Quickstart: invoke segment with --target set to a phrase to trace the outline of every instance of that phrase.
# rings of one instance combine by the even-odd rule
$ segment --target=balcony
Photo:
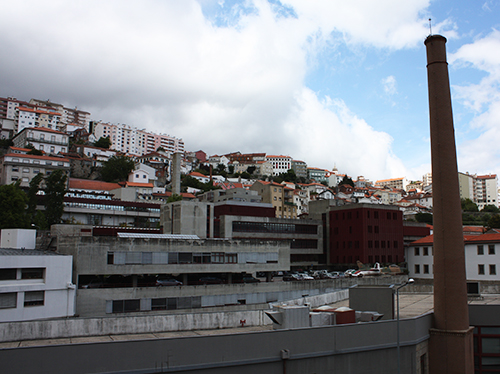
[[[70,142],[66,141],[67,142],[54,140],[45,139],[41,139],[35,138],[31,136],[28,136],[26,139],[27,142],[34,142],[47,144],[51,144],[64,146],[68,146]]]

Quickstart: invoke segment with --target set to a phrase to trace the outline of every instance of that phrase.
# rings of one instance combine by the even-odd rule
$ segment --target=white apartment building
[[[100,122],[95,124],[92,130],[96,139],[103,137],[108,137],[111,141],[111,149],[128,154],[139,156],[154,152],[160,147],[164,149],[166,153],[171,155],[176,152],[184,153],[184,142],[180,139],[167,135],[160,134],[160,135],[141,130],[131,126],[123,124],[113,124]]]
[[[459,179],[460,197],[464,199],[471,199],[478,207],[480,211],[487,205],[494,205],[499,207],[498,186],[498,180],[497,175],[493,174],[485,175],[480,175],[480,176],[467,173],[463,173],[459,172]]]
[[[47,110],[36,109],[20,106],[16,108],[16,114],[14,119],[17,133],[21,132],[24,129],[30,127],[43,127],[55,130],[57,131],[61,117],[61,115],[59,112],[53,111],[48,108]]]
[[[500,281],[500,233],[491,234],[473,235],[464,237],[466,264],[466,275],[468,281]],[[409,276],[413,278],[433,279],[433,235],[412,242],[407,248],[405,258],[408,264]]]
[[[487,205],[493,205],[497,207],[499,206],[498,201],[498,180],[496,174],[490,175],[482,175],[475,178],[474,190],[475,196],[475,202],[478,206],[479,210],[483,209]]]
[[[275,176],[280,174],[285,173],[290,169],[292,168],[292,159],[290,156],[274,155],[267,155],[266,160],[271,163],[273,167],[272,176]]]
[[[35,99],[30,99],[30,105],[37,109],[47,110],[49,108],[55,110],[61,114],[60,122],[61,126],[70,124],[74,124],[82,128],[88,129],[90,120],[90,113],[85,111],[80,110],[76,108],[69,108],[65,107],[61,104],[54,103],[48,100],[47,101]]]
[[[422,179],[422,183],[423,187],[426,187],[432,184],[432,173],[427,173],[423,175]]]
[[[65,133],[47,128],[41,127],[30,128],[32,127],[24,129],[15,136],[12,141],[13,141],[15,147],[25,148],[30,144],[36,149],[44,152],[50,155],[55,155],[59,153],[64,153],[68,152],[69,146],[69,136]]]

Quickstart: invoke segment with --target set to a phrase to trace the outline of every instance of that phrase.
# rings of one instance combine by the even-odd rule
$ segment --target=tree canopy
[[[3,214],[0,214],[0,229],[9,228],[27,228],[30,226],[27,218],[25,209],[27,204],[28,198],[24,191],[19,187],[20,181],[14,184],[4,185],[0,186],[0,210]]]
[[[353,187],[354,187],[354,183],[353,180],[346,175],[345,175],[342,180],[339,184],[340,185],[342,185],[347,184],[352,186]]]
[[[132,170],[134,170],[135,165],[134,161],[130,158],[125,156],[112,156],[108,161],[104,162],[103,166],[100,171],[102,179],[107,182],[116,182],[128,180],[128,176]]]
[[[102,137],[94,143],[94,146],[101,148],[109,149],[111,145],[111,141],[109,137]]]
[[[467,198],[465,199],[461,199],[461,206],[463,211],[466,212],[478,212],[478,208],[476,204],[471,200]]]
[[[499,213],[500,211],[500,210],[497,206],[489,204],[490,205],[485,205],[481,211],[482,212]]]
[[[64,196],[66,192],[66,186],[67,176],[65,172],[59,169],[52,172],[49,176],[45,178],[45,197],[44,201],[45,209],[45,217],[49,227],[53,224],[60,223],[64,210]]]

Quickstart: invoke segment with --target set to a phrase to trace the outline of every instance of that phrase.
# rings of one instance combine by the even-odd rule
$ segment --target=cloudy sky
[[[460,171],[480,174],[500,172],[500,0],[404,0],[310,0],[237,0],[47,1],[0,0],[0,96],[28,100],[32,98],[46,99],[91,112],[93,120],[126,124],[184,139],[187,151],[203,150],[209,155],[239,151],[289,155],[312,166],[330,169],[334,167],[354,177],[362,175],[373,180],[404,176],[415,180],[430,171],[430,151],[425,47],[423,41],[430,32],[429,17],[433,33],[446,36]]]

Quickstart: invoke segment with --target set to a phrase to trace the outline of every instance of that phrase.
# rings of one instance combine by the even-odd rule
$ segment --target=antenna
[[[431,18],[429,18],[429,23],[430,35],[432,35],[432,29]]]

